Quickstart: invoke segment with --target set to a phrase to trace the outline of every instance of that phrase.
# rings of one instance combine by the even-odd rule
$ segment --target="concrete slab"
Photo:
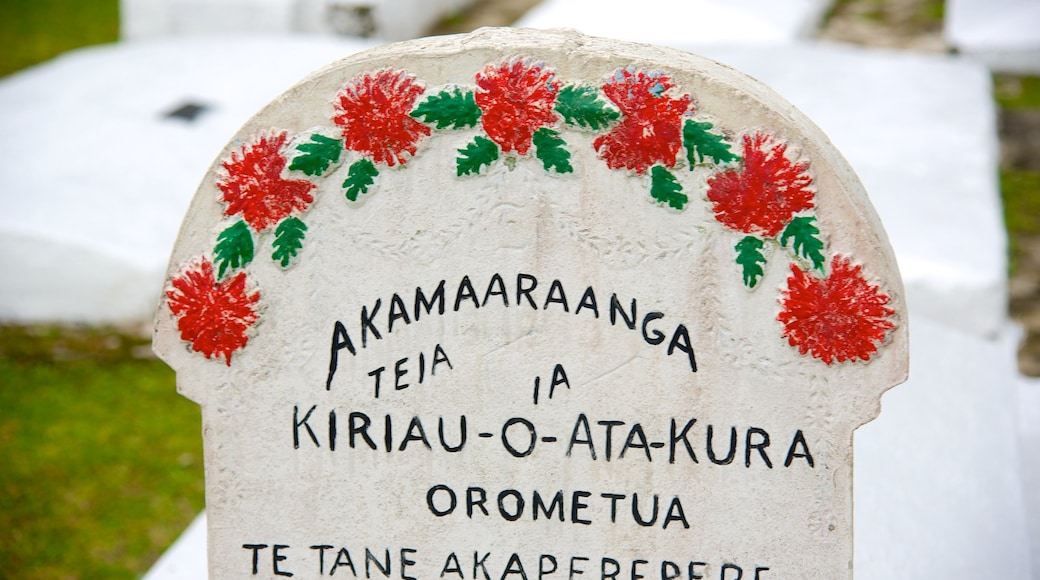
[[[591,35],[673,46],[689,42],[743,45],[771,45],[789,43],[814,31],[832,0],[788,0],[781,2],[770,0],[643,0],[637,5],[622,6],[590,0],[544,0],[515,24],[519,27],[546,28],[574,28]]]
[[[962,52],[979,58],[995,70],[1009,72],[1040,74],[1040,4],[1034,0],[947,0],[945,10],[944,35],[948,42]]]
[[[0,320],[26,322],[142,323],[152,318],[173,239],[193,193],[220,148],[251,115],[305,75],[335,59],[369,46],[364,42],[329,39],[241,39],[227,40],[169,40],[121,44],[78,51],[0,81],[0,123],[6,134],[0,142],[0,190],[5,192],[5,209],[0,218]],[[193,121],[165,116],[189,102],[205,107]]]

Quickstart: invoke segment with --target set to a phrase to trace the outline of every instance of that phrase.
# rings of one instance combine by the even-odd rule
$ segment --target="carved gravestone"
[[[852,431],[878,414],[881,393],[906,378],[906,318],[902,287],[891,248],[858,180],[818,128],[769,89],[732,69],[690,54],[557,32],[483,30],[468,36],[428,39],[379,48],[344,59],[314,74],[261,111],[228,144],[200,185],[174,250],[154,335],[157,353],[177,371],[179,391],[203,407],[210,577],[485,578],[836,579],[852,576]]]

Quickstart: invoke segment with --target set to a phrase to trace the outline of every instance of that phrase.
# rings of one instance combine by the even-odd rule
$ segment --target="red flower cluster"
[[[375,162],[393,166],[398,163],[405,164],[408,158],[406,154],[415,155],[418,141],[432,133],[429,128],[409,115],[424,90],[414,77],[404,72],[387,69],[355,77],[337,96],[335,107],[338,113],[332,120],[342,128],[346,149],[363,154]]]
[[[849,258],[835,255],[832,260],[830,276],[823,280],[806,273],[795,264],[791,265],[792,273],[779,301],[782,309],[777,318],[784,326],[783,336],[804,355],[808,352],[827,363],[861,360],[868,361],[894,324],[888,319],[895,311],[886,306],[890,297],[879,292],[878,286],[867,283],[861,272],[861,265],[851,265]]]
[[[627,168],[643,175],[652,165],[661,164],[667,167],[674,167],[682,141],[682,117],[691,111],[692,96],[686,94],[675,99],[664,94],[675,86],[669,77],[661,73],[647,73],[643,70],[619,69],[611,80],[602,86],[603,93],[622,111],[623,119],[608,134],[598,137],[592,144],[611,169]]]
[[[259,299],[259,292],[248,294],[246,290],[246,274],[242,272],[222,282],[216,282],[211,262],[203,257],[197,264],[172,279],[173,289],[166,292],[168,306],[177,319],[177,326],[183,340],[190,342],[193,349],[209,358],[224,356],[229,367],[233,352],[244,347],[248,341],[247,331],[260,318],[254,307]]]
[[[513,59],[497,64],[492,64],[476,75],[477,88],[474,99],[481,112],[481,122],[485,132],[506,153],[513,151],[525,156],[531,146],[534,132],[541,127],[553,125],[559,119],[554,107],[560,85],[555,79],[552,71],[546,70],[539,64],[529,64],[521,59]]]
[[[812,177],[806,173],[809,167],[807,162],[792,163],[785,155],[787,147],[782,143],[775,143],[770,136],[758,132],[743,137],[743,167],[739,170],[729,170],[715,175],[708,179],[707,197],[713,204],[713,209],[717,220],[728,227],[749,234],[760,234],[771,237],[777,235],[795,214],[813,207]]]
[[[227,204],[226,215],[242,214],[243,218],[255,231],[259,232],[279,222],[293,212],[302,212],[314,201],[310,191],[317,186],[306,180],[289,180],[280,176],[288,161],[279,153],[288,135],[283,132],[272,136],[261,136],[256,142],[242,146],[241,157],[234,151],[223,164],[226,174],[218,181],[217,186],[223,192],[222,200]]]

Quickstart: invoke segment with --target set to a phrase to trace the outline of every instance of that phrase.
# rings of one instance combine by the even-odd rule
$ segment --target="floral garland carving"
[[[704,194],[721,226],[745,235],[733,248],[746,288],[754,290],[764,274],[768,244],[791,252],[791,274],[778,299],[780,335],[802,355],[811,355],[827,364],[870,360],[895,326],[890,300],[847,256],[832,255],[828,272],[825,244],[816,225],[814,182],[808,160],[793,160],[788,144],[763,131],[741,134],[739,155],[727,137],[696,112],[690,94],[681,93],[666,73],[621,67],[598,87],[562,83],[546,65],[518,56],[489,64],[475,74],[473,87],[451,85],[432,90],[406,71],[387,69],[356,75],[333,98],[332,126],[290,140],[287,131],[274,130],[228,154],[216,181],[225,217],[233,222],[218,234],[212,254],[191,260],[171,280],[165,297],[184,341],[206,358],[222,358],[230,366],[233,353],[245,347],[259,319],[260,291],[253,289],[245,268],[253,261],[257,243],[269,238],[274,262],[287,269],[302,250],[307,228],[302,218],[312,204],[317,182],[352,156],[342,191],[350,203],[369,193],[383,167],[405,166],[431,132],[478,128],[480,133],[456,153],[456,175],[468,179],[501,162],[509,169],[533,156],[548,173],[566,174],[574,171],[564,129],[594,133],[593,148],[607,167],[649,179],[649,194],[656,203],[681,212],[690,201],[673,171],[705,167],[712,171]]]

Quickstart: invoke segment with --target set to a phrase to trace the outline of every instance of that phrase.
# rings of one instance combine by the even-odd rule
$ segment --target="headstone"
[[[907,377],[906,318],[902,285],[883,231],[848,164],[809,120],[767,88],[736,71],[687,53],[557,32],[488,29],[466,36],[413,41],[360,53],[317,72],[265,108],[221,152],[196,194],[172,255],[166,291],[156,318],[155,350],[178,372],[178,390],[203,407],[210,577],[529,578],[851,578],[852,569],[852,431],[878,414],[881,393]]]

